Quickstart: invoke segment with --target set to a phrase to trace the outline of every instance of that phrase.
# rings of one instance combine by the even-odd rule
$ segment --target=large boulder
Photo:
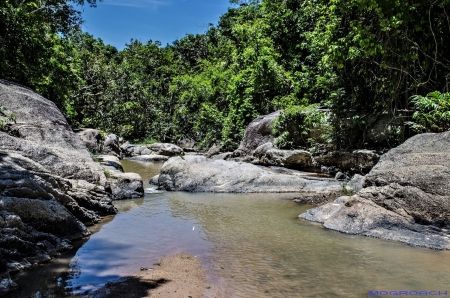
[[[163,165],[158,180],[159,187],[166,190],[175,191],[204,192],[256,193],[257,192],[269,192],[273,193],[290,192],[298,192],[323,193],[338,192],[341,188],[341,184],[333,179],[315,177],[308,174],[295,171],[295,174],[280,174],[268,168],[263,168],[252,164],[230,161],[209,159],[203,156],[195,156],[187,155],[182,158],[176,157],[170,159]]]
[[[6,107],[6,114],[15,114],[14,120],[0,128],[0,218],[0,250],[10,272],[14,268],[22,269],[49,259],[51,252],[71,247],[62,239],[77,239],[90,234],[85,225],[98,222],[102,215],[117,213],[105,188],[107,181],[101,166],[93,161],[90,153],[78,135],[74,133],[56,105],[27,88],[0,79],[0,106]]]
[[[280,166],[288,168],[299,169],[306,169],[314,167],[316,164],[310,152],[303,150],[284,150],[278,149],[273,147],[272,143],[267,143],[260,146],[255,150],[253,152],[253,157],[255,158],[251,163],[267,166]]]
[[[272,125],[275,120],[281,115],[281,111],[277,111],[270,114],[260,116],[251,122],[247,127],[244,133],[244,136],[238,148],[234,153],[237,156],[242,156],[249,155],[258,147],[264,144],[269,142],[273,142],[274,138],[272,131]]]
[[[403,242],[413,245],[437,249],[450,249],[450,132],[436,134],[423,134],[412,137],[403,144],[382,156],[379,162],[364,179],[363,189],[353,196],[341,198],[333,203],[310,210],[299,216],[309,220],[321,222],[328,228],[350,234],[358,234]]]

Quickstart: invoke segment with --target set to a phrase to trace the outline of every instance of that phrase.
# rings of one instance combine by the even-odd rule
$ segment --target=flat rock
[[[100,155],[96,157],[97,159],[103,167],[104,166],[112,167],[115,169],[123,172],[123,168],[120,162],[120,160],[117,156],[109,155]]]
[[[184,153],[183,149],[176,145],[168,143],[154,143],[149,146],[152,151],[159,155],[169,156],[170,157],[180,155]]]
[[[212,160],[202,156],[193,156],[187,155],[182,158],[176,157],[169,159],[163,166],[160,174],[158,178],[158,184],[160,188],[173,191],[206,192],[256,193],[257,192],[270,192],[274,193],[295,192],[311,192],[320,193],[337,192],[341,187],[340,183],[332,179],[298,175],[280,174],[274,172],[269,169],[265,169],[252,164],[221,160]]]
[[[134,156],[129,159],[131,160],[145,162],[162,161],[166,161],[170,158],[168,156],[152,154],[150,155],[144,155]]]

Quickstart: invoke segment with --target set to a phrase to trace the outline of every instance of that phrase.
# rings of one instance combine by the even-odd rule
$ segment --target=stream
[[[83,294],[119,277],[137,272],[142,267],[151,267],[162,257],[180,252],[187,252],[201,258],[209,272],[208,281],[211,287],[218,287],[223,297],[369,297],[369,291],[418,291],[423,290],[450,291],[450,251],[435,251],[377,239],[343,234],[325,229],[320,225],[298,219],[298,215],[312,207],[291,202],[295,194],[228,194],[161,192],[146,184],[145,198],[114,202],[120,212],[115,216],[107,218],[102,224],[92,227],[93,235],[86,241],[78,243],[73,251],[69,252],[50,264],[19,275],[14,278],[23,287],[6,297],[71,297],[77,294]],[[140,173],[145,182],[160,172],[161,163],[144,163],[122,160],[125,171]]]

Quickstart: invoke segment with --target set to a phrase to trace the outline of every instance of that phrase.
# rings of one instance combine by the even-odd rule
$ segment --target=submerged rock
[[[305,192],[322,193],[335,192],[339,191],[341,187],[340,183],[333,179],[314,177],[310,176],[306,173],[295,175],[277,173],[269,169],[250,164],[231,161],[209,159],[203,156],[193,156],[187,155],[182,158],[176,157],[169,159],[163,166],[160,174],[158,178],[158,184],[160,188],[173,191],[208,192],[221,192],[244,193],[267,192],[279,193],[286,192]]]
[[[358,234],[403,242],[413,245],[437,249],[450,249],[450,132],[436,134],[422,134],[411,138],[401,145],[382,156],[378,164],[364,178],[363,188],[355,195],[338,199],[333,203],[309,210],[300,216],[305,219],[324,223],[327,228],[350,234]]]

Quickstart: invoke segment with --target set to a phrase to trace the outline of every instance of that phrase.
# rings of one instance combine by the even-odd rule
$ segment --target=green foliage
[[[75,9],[74,5],[82,5],[86,2],[82,0],[73,1],[63,0],[41,1],[19,0],[6,0],[0,2],[0,78],[16,82],[30,87],[56,103],[60,108],[64,106],[70,92],[74,87],[76,80],[76,67],[72,50],[70,46],[70,42],[67,38],[70,33],[77,30],[82,22],[79,12]],[[95,6],[96,0],[87,0],[91,6]]]
[[[63,109],[73,127],[92,127],[115,133],[132,140],[159,140],[163,142],[175,142],[179,139],[191,139],[204,148],[217,143],[230,150],[236,148],[247,125],[257,116],[281,109],[283,114],[274,126],[278,146],[285,148],[314,146],[331,143],[340,148],[351,148],[395,145],[410,134],[403,124],[408,112],[414,107],[413,128],[415,132],[448,130],[447,93],[429,93],[435,90],[448,92],[450,77],[450,22],[448,16],[450,0],[432,2],[389,0],[270,0],[230,1],[234,6],[221,16],[217,26],[210,24],[205,34],[188,35],[163,48],[158,41],[140,42],[132,39],[122,52],[80,30],[81,19],[73,4],[96,4],[95,0],[70,2],[66,0],[38,1],[7,0],[0,3],[0,77],[32,87]],[[367,138],[374,122],[388,114],[398,120],[384,144],[372,144]],[[318,108],[326,106],[328,111]]]
[[[5,106],[0,106],[0,130],[2,130],[5,128],[6,124],[14,122],[15,124],[16,120],[16,115],[13,113],[7,113],[7,109],[8,110]]]
[[[348,187],[348,186],[347,182],[345,182],[341,184],[341,188],[340,193],[341,196],[352,196],[356,193],[355,192],[352,188]]]
[[[442,132],[450,129],[450,93],[441,93],[436,91],[430,93],[426,96],[415,95],[411,97],[411,101],[414,105],[415,111],[412,117],[412,121],[407,123],[417,132]]]
[[[329,110],[319,109],[319,104],[314,104],[307,106],[292,106],[283,110],[282,114],[276,120],[273,126],[273,132],[276,137],[275,141],[276,147],[290,149],[296,147],[311,147],[320,144],[327,144],[331,142],[332,128],[329,118],[330,119]]]
[[[106,170],[104,170],[104,174],[106,178],[111,178],[112,176],[110,172]]]
[[[134,140],[134,142],[132,143],[139,145],[150,145],[155,143],[159,143],[159,141],[158,140],[146,138],[147,139],[140,139]]]

